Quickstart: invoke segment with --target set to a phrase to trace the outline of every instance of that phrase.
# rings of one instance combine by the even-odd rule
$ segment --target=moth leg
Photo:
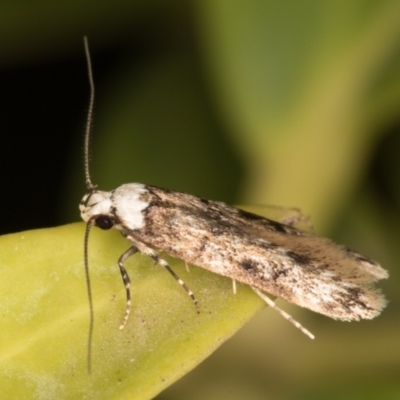
[[[131,236],[127,236],[127,240],[128,238],[140,252],[150,257],[158,264],[164,267],[174,278],[178,282],[191,298],[195,306],[198,314],[200,313],[199,309],[198,302],[194,294],[184,282],[170,267],[167,261],[159,257],[155,251],[151,248],[140,242],[139,242]]]
[[[129,317],[131,309],[130,283],[130,279],[124,266],[124,264],[128,258],[138,252],[138,248],[136,246],[132,246],[125,252],[121,256],[118,261],[118,266],[119,266],[122,278],[126,291],[126,305],[125,314],[119,329],[123,329],[125,326]]]
[[[188,265],[187,261],[183,261],[185,262],[186,271],[189,273],[190,273],[189,265]]]
[[[315,337],[314,335],[305,328],[298,322],[295,320],[287,313],[283,310],[278,307],[273,300],[272,300],[265,294],[256,288],[252,286],[251,285],[252,288],[259,297],[263,300],[272,308],[279,312],[282,316],[290,322],[297,328],[301,330],[301,331],[312,339],[316,338]]]
[[[299,209],[295,209],[289,208],[287,210],[292,212],[292,214],[288,214],[282,217],[279,222],[286,225],[302,230],[306,232],[314,233],[314,227],[311,221],[311,220],[310,216],[306,215],[304,215]]]
[[[199,313],[200,313],[197,299],[195,298],[194,294],[184,282],[170,267],[166,260],[165,260],[161,258],[154,252],[153,254],[148,254],[156,263],[164,267],[174,278],[183,288],[185,290],[192,300],[196,308],[198,314]]]
[[[236,280],[234,279],[232,279],[232,285],[233,293],[236,294],[237,292]]]

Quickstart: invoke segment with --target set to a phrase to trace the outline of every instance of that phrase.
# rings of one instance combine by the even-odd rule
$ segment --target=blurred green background
[[[144,182],[235,204],[272,204],[298,207],[311,216],[317,234],[326,235],[379,261],[391,274],[389,281],[380,284],[391,303],[379,318],[372,321],[348,324],[334,321],[287,304],[278,303],[317,336],[312,342],[268,308],[198,367],[158,396],[158,400],[177,399],[400,399],[400,298],[398,289],[400,249],[400,1],[242,1],[120,1],[91,3],[35,1],[31,2],[3,2],[0,6],[0,65],[2,140],[2,209],[6,211],[2,225],[2,233],[79,221],[77,204],[85,190],[82,165],[82,137],[89,94],[82,40],[84,33],[89,37],[97,92],[92,145],[92,180],[105,190],[127,182]]]

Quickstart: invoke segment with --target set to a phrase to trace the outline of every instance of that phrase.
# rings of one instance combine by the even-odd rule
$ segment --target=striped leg
[[[159,257],[155,251],[141,242],[137,241],[136,239],[129,235],[128,234],[127,239],[131,241],[136,249],[142,253],[150,257],[158,264],[164,267],[174,278],[183,288],[191,298],[195,306],[198,313],[200,312],[198,306],[198,302],[193,293],[184,282],[183,280],[179,278],[176,274],[170,267],[166,260]]]
[[[283,310],[278,307],[273,300],[272,300],[265,294],[263,292],[252,286],[251,287],[255,293],[259,295],[268,305],[269,306],[280,313],[285,319],[292,323],[295,327],[299,329],[306,335],[310,338],[313,339],[315,338],[313,334],[304,327],[297,321],[293,319],[290,315]]]
[[[124,266],[124,264],[128,258],[138,252],[138,248],[136,246],[132,246],[125,252],[121,256],[118,261],[118,266],[119,266],[122,278],[126,291],[126,307],[125,314],[119,329],[123,329],[125,326],[129,317],[131,309],[130,283],[130,279]]]
[[[193,293],[179,276],[170,268],[169,264],[165,260],[161,258],[154,252],[153,254],[149,254],[150,257],[158,264],[164,267],[174,278],[183,288],[191,298],[196,308],[198,314],[199,313],[200,313],[198,302]]]

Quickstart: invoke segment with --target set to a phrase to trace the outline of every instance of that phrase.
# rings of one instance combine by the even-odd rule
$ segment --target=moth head
[[[83,197],[79,205],[80,210],[82,219],[86,222],[91,221],[93,225],[105,230],[112,228],[114,225],[114,220],[112,211],[112,207],[111,192],[107,192],[94,190],[91,190]]]

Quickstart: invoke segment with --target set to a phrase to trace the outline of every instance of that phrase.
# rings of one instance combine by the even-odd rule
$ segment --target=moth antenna
[[[86,59],[87,63],[89,84],[90,88],[90,95],[89,106],[87,114],[87,118],[85,131],[84,148],[84,162],[85,178],[86,184],[88,191],[92,191],[96,186],[92,184],[90,173],[89,163],[89,152],[90,136],[93,119],[93,115],[95,92],[95,88],[89,47],[88,40],[86,36],[84,36],[84,46]]]
[[[88,75],[90,90],[90,97],[85,131],[84,148],[84,165],[86,186],[89,192],[94,190],[95,187],[92,183],[90,174],[89,149],[90,135],[92,124],[95,93],[95,89],[88,40],[86,36],[84,36],[84,47],[88,71]],[[93,335],[94,319],[93,304],[89,270],[88,246],[90,230],[94,224],[94,220],[92,217],[87,223],[84,240],[84,263],[90,314],[90,321],[88,337],[87,359],[88,371],[89,375],[91,372],[92,346]]]
[[[93,335],[94,319],[93,303],[89,271],[89,257],[88,248],[89,236],[91,228],[94,224],[95,215],[87,222],[84,239],[84,261],[85,273],[87,288],[87,292],[89,304],[90,320],[89,330],[88,337],[87,358],[88,372],[90,375],[91,371],[92,346]]]

